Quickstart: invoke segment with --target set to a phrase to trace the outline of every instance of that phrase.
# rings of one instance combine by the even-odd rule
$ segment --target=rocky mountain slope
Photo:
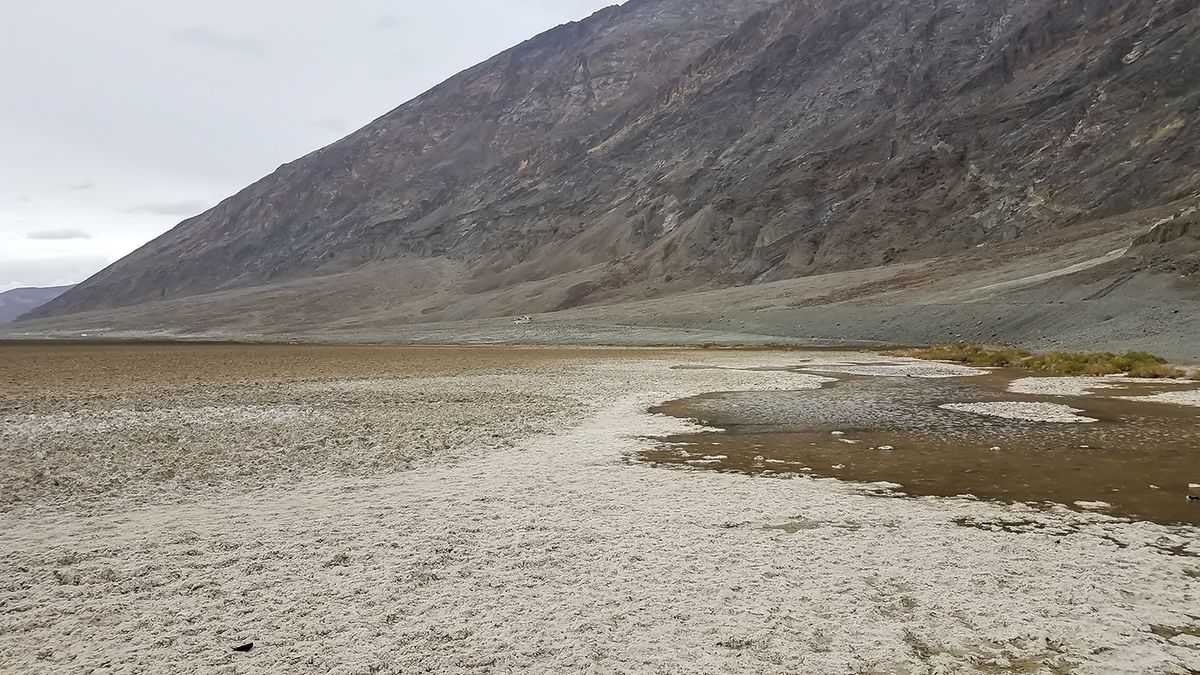
[[[340,316],[287,291],[324,275],[369,273],[386,288],[430,301],[403,319],[491,317],[510,310],[508,304],[474,300],[509,293],[528,311],[558,310],[600,302],[902,263],[977,250],[1200,197],[1200,11],[1195,0],[638,0],[550,31],[444,83],[345,139],[286,166],[197,218],[191,219],[31,315],[43,317],[264,286],[316,322]]]
[[[36,288],[18,288],[0,292],[0,324],[6,324],[59,296],[71,288],[71,286],[62,286],[60,287]]]

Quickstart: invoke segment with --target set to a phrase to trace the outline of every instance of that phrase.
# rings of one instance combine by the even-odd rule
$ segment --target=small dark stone
[[[1200,501],[1200,496],[1196,495],[1188,495],[1187,499],[1190,501]]]
[[[253,641],[245,644],[238,646],[233,647],[233,651],[238,652],[248,652],[253,648],[254,644]]]

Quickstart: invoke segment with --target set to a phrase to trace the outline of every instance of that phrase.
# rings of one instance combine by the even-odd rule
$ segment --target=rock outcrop
[[[1130,252],[1130,257],[1152,270],[1169,272],[1200,280],[1200,207],[1193,206],[1185,209],[1179,213],[1157,222],[1151,230],[1135,240]]]

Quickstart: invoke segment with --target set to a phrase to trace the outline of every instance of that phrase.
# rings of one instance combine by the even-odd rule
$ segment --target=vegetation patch
[[[1186,377],[1186,372],[1167,364],[1158,364],[1141,366],[1127,371],[1127,376],[1138,378],[1155,378],[1174,379]]]
[[[1031,352],[1015,348],[1001,347],[993,347],[977,344],[942,344],[924,348],[906,348],[890,350],[884,353],[895,356],[903,356],[930,360],[949,361],[976,366],[993,367],[1018,366],[1023,364],[1024,360],[1032,356]]]
[[[1122,353],[1104,352],[1075,352],[1055,351],[1039,354],[1011,347],[970,344],[944,344],[926,348],[899,349],[888,351],[889,355],[954,362],[981,367],[1021,367],[1036,371],[1068,375],[1102,375],[1121,374],[1141,378],[1181,378],[1186,376],[1185,372],[1168,364],[1163,358],[1142,351],[1130,351]]]

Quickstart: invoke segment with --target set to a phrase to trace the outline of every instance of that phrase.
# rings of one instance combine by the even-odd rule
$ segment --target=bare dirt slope
[[[891,265],[937,266],[931,260],[1070,231],[1089,238],[1089,226],[1200,195],[1198,100],[1200,93],[1200,11],[1195,0],[973,0],[950,4],[933,0],[637,0],[553,30],[468,70],[341,141],[287,165],[207,212],[184,223],[35,313],[43,318],[171,299],[200,309],[210,330],[223,323],[271,333],[300,322],[315,330],[349,331],[351,322],[478,319],[509,311],[546,311]]]

